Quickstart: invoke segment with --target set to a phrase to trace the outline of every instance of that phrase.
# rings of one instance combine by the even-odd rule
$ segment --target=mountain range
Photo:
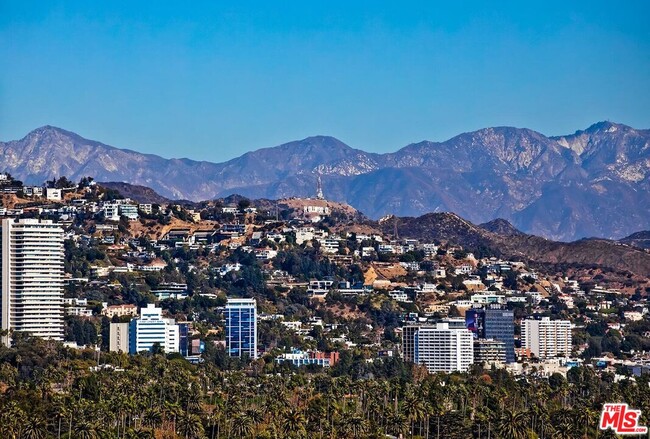
[[[109,146],[52,126],[39,127],[20,140],[0,142],[0,169],[30,184],[40,184],[47,179],[64,175],[71,179],[92,176],[99,181],[118,181],[150,187],[163,197],[196,201],[226,196],[235,193],[254,198],[306,197],[315,195],[320,174],[325,198],[348,203],[375,220],[385,215],[416,216],[429,212],[454,212],[474,223],[482,223],[497,218],[505,218],[519,230],[557,240],[573,240],[585,237],[619,238],[650,227],[650,131],[610,122],[601,122],[567,136],[549,137],[529,129],[497,127],[461,134],[443,142],[425,141],[408,145],[393,153],[377,154],[355,149],[332,137],[317,136],[251,152],[223,163],[165,158]]]

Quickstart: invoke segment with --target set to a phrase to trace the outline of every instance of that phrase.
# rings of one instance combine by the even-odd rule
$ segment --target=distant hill
[[[379,218],[385,215],[416,216],[429,212],[453,211],[477,224],[496,218],[504,218],[520,230],[558,240],[571,240],[593,236],[616,239],[647,228],[650,215],[650,131],[608,122],[601,122],[571,135],[552,137],[524,128],[495,127],[462,134],[443,142],[424,141],[406,146],[393,153],[375,154],[352,148],[332,137],[317,136],[251,152],[223,163],[164,158],[109,146],[51,126],[36,129],[20,140],[0,142],[0,158],[3,170],[28,183],[39,183],[63,174],[76,181],[83,176],[92,176],[99,181],[125,182],[149,187],[165,198],[198,201],[223,197],[236,193],[251,198],[276,199],[315,196],[317,177],[321,175],[325,196],[331,200],[349,204],[372,218]]]
[[[584,239],[568,243],[552,241],[544,238],[519,232],[510,224],[504,224],[504,220],[497,220],[498,227],[477,226],[453,213],[434,213],[416,217],[392,218],[381,222],[380,226],[385,233],[392,234],[396,220],[400,238],[413,238],[430,241],[443,241],[460,245],[467,249],[498,256],[545,264],[567,264],[604,267],[615,270],[626,271],[644,276],[650,275],[650,253],[609,240],[597,239]]]
[[[483,229],[501,236],[520,236],[525,234],[514,227],[511,223],[504,219],[500,218],[484,223],[478,226]]]
[[[99,185],[106,188],[116,190],[123,196],[134,200],[143,204],[166,204],[173,201],[158,194],[152,189],[145,186],[137,185],[121,182],[100,182]]]
[[[645,249],[650,249],[650,231],[642,231],[634,233],[622,239],[618,240],[618,242],[637,247]]]

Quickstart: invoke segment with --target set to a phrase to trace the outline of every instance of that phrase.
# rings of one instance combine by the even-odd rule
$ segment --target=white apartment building
[[[398,302],[412,302],[409,298],[407,293],[402,290],[394,290],[389,292],[389,296],[394,300]]]
[[[129,353],[134,354],[144,351],[150,351],[156,343],[167,353],[178,352],[180,339],[179,327],[172,318],[162,318],[162,309],[157,307],[153,304],[148,304],[146,308],[141,308],[140,313],[140,318],[133,319],[130,324],[129,331]]]
[[[144,204],[139,204],[137,208],[146,214],[152,214],[153,210],[152,204],[146,203]]]
[[[321,245],[321,252],[333,254],[338,253],[340,245],[341,240],[334,237],[329,237],[331,238],[320,239],[319,242]]]
[[[522,347],[529,350],[537,357],[543,359],[556,357],[560,354],[564,356],[570,355],[572,347],[571,330],[571,323],[567,320],[552,320],[548,317],[543,317],[539,320],[530,319],[522,320],[521,335]]]
[[[455,329],[449,327],[449,323],[437,323],[435,327],[421,327],[414,332],[414,362],[425,366],[430,373],[439,372],[450,373],[456,371],[467,372],[474,361],[473,336],[471,332],[464,328]]]
[[[115,221],[120,221],[120,214],[119,212],[120,204],[114,202],[112,203],[104,203],[102,208],[104,216],[106,220]]]
[[[30,196],[41,197],[43,194],[43,187],[37,186],[24,186],[23,188],[23,192],[26,196]]]
[[[296,240],[296,244],[298,245],[302,245],[303,243],[311,241],[315,237],[314,230],[313,228],[301,228],[295,231]]]
[[[54,201],[58,201],[62,200],[62,193],[61,189],[53,188],[47,188],[45,189],[46,199]]]
[[[64,332],[63,311],[63,270],[64,262],[63,229],[57,224],[49,220],[25,219],[17,220],[5,218],[2,222],[1,245],[2,271],[2,297],[0,311],[1,329],[28,333],[35,336],[57,340],[63,340]],[[6,343],[10,340],[8,335],[2,339]]]
[[[136,205],[130,204],[121,204],[119,207],[119,213],[120,217],[125,217],[130,220],[133,221],[138,219],[139,218],[138,209]]]

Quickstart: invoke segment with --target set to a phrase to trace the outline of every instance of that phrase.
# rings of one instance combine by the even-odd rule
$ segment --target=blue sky
[[[51,124],[115,146],[172,157],[222,161],[252,150],[318,134],[333,135],[353,147],[383,153],[420,140],[444,140],[456,134],[488,126],[507,125],[532,128],[549,135],[566,134],[604,119],[650,129],[650,1],[601,2],[432,2],[338,2],[211,2],[0,1],[0,140],[18,139],[37,126]]]

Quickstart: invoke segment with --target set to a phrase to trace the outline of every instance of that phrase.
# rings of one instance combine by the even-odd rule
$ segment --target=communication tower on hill
[[[320,200],[323,200],[324,198],[322,186],[321,172],[318,172],[317,177],[317,185],[316,198]]]

